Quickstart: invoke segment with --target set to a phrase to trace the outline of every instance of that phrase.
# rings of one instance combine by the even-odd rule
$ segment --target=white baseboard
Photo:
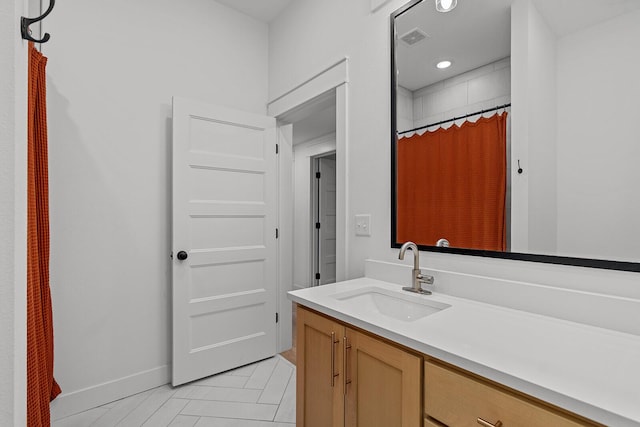
[[[55,399],[51,404],[51,419],[55,420],[88,410],[111,402],[135,394],[166,384],[170,381],[170,365],[165,365],[156,368],[79,390],[68,393],[62,394]]]

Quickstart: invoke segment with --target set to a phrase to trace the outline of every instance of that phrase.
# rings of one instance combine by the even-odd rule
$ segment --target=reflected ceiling
[[[479,67],[487,63],[510,56],[510,7],[514,0],[459,0],[456,9],[445,14],[436,12],[433,1],[424,1],[396,19],[397,37],[399,38],[417,28],[427,34],[427,38],[411,46],[399,40],[397,44],[397,68],[404,71],[398,77],[399,85],[409,90],[414,91],[437,82]],[[535,6],[558,37],[562,37],[582,29],[630,11],[640,8],[640,0],[602,0],[595,2],[586,2],[582,0],[532,0]],[[453,65],[445,70],[436,70],[435,64],[444,59],[453,60]],[[455,28],[466,28],[464,33],[457,32]],[[444,39],[447,43],[438,43]],[[453,50],[450,46],[459,46]],[[456,26],[450,25],[455,20]]]
[[[402,71],[398,78],[399,85],[409,90],[413,91],[506,57],[510,56],[510,6],[513,0],[459,0],[455,10],[445,13],[437,13],[433,1],[426,1],[412,8],[410,13],[406,13],[396,19],[397,37],[401,37],[417,27],[429,36],[423,40],[410,46],[402,41],[397,41],[397,68]],[[454,65],[444,70],[437,70],[435,64],[442,60],[451,60]],[[456,31],[460,28],[466,28],[464,33]]]

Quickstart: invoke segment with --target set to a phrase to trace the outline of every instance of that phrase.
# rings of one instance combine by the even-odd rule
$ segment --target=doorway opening
[[[280,190],[290,192],[290,201],[281,206],[281,212],[288,210],[291,221],[290,231],[292,247],[290,253],[290,263],[282,269],[284,273],[288,268],[293,290],[335,282],[337,274],[336,240],[337,208],[337,180],[336,167],[339,159],[336,147],[336,90],[331,90],[278,118],[280,129],[288,129],[285,133],[289,135],[291,155],[288,165],[283,165],[284,158],[280,159],[281,183],[290,168],[291,177],[290,190]],[[291,349],[281,354],[295,365],[295,308],[291,302],[286,301],[291,308]],[[288,198],[281,193],[281,201]],[[281,214],[280,226],[284,219]]]
[[[327,250],[331,248],[333,271],[326,278],[336,280],[336,190],[336,165],[341,160],[336,149],[336,90],[331,90],[309,101],[278,119],[281,125],[286,124],[291,126],[292,198],[291,202],[293,249],[291,255],[292,284],[293,289],[301,289],[329,282],[322,278],[320,267],[321,234],[332,231],[333,241],[332,246],[324,245]],[[318,190],[318,184],[332,182],[332,205],[327,201],[320,203],[320,197],[327,198],[328,194],[322,195]],[[322,230],[322,220],[319,216],[321,208],[333,210],[333,214],[326,227]],[[324,180],[316,178],[321,163],[326,171]],[[316,280],[318,272],[321,278]],[[321,228],[316,228],[319,222]]]
[[[280,352],[291,348],[294,306],[287,296],[288,291],[312,286],[313,257],[311,244],[313,237],[311,225],[313,220],[310,214],[312,191],[310,180],[312,168],[311,158],[335,153],[336,176],[335,255],[335,281],[347,280],[349,268],[348,258],[349,236],[347,229],[349,208],[347,163],[348,151],[348,115],[347,110],[348,88],[348,58],[343,57],[302,83],[269,102],[267,109],[269,115],[276,118],[278,122],[277,130],[279,150],[278,170],[279,194],[278,223],[280,234],[278,241],[278,282],[279,286],[278,307],[279,316],[278,331],[278,348]]]

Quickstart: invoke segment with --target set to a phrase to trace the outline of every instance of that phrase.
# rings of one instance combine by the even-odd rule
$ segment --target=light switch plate
[[[355,215],[355,220],[356,236],[371,236],[371,216],[372,215],[368,214]]]

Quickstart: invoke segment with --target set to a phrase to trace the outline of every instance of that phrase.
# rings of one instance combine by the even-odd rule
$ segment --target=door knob
[[[185,251],[179,251],[177,255],[178,260],[180,260],[182,261],[187,259],[188,257],[188,253]]]

